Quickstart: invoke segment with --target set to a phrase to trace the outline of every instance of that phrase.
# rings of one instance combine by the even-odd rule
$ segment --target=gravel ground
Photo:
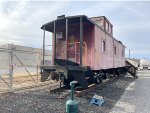
[[[27,90],[16,92],[12,94],[4,94],[0,96],[0,113],[65,113],[65,105],[66,101],[70,98],[69,97],[68,95],[65,99],[58,99],[56,98],[60,95],[58,94],[50,93],[49,91],[49,87],[45,87],[47,88],[40,88],[33,90]],[[79,97],[74,98],[79,102],[79,113],[109,113],[124,92],[126,88],[130,83],[134,81],[135,80],[131,77],[125,76],[127,77],[123,77],[116,79],[112,82],[106,85],[105,85],[94,91],[93,90],[93,95],[95,94],[103,96],[105,101],[101,107],[93,105],[90,105],[91,98]]]

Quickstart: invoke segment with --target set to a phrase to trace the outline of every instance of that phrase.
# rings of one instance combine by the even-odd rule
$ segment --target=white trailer
[[[141,59],[140,62],[140,68],[139,66],[140,70],[146,69],[150,70],[150,61],[147,59]]]

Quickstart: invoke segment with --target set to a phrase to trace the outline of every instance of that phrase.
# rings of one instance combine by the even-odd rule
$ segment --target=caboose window
[[[110,33],[113,34],[112,31],[112,25],[110,25]]]
[[[106,51],[106,46],[105,41],[102,41],[102,52]]]
[[[117,54],[116,47],[114,47],[114,51],[115,55]]]
[[[62,32],[57,32],[56,35],[57,39],[62,39],[63,37]]]
[[[109,31],[109,24],[110,23],[106,22],[106,31]]]

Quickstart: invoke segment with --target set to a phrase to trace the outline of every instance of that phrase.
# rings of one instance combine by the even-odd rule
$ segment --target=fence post
[[[10,88],[10,92],[13,92],[13,45],[11,45],[10,48],[10,66],[9,73],[11,74],[9,74]]]
[[[39,69],[38,71],[39,66],[37,64],[37,86],[38,84],[38,77],[39,75],[38,73]]]

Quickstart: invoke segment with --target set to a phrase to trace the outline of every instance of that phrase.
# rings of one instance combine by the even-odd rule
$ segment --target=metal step
[[[88,79],[90,79],[90,77],[86,77],[86,81]]]
[[[93,84],[88,85],[88,88],[95,86],[96,84],[95,83]]]

